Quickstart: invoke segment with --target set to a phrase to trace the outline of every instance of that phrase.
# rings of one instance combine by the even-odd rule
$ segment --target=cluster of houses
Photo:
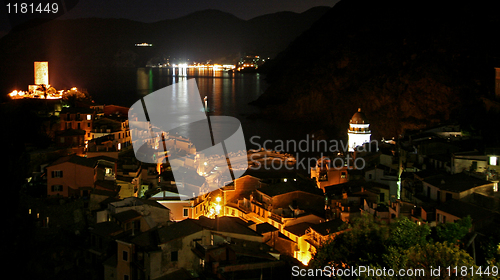
[[[356,135],[357,146],[352,146],[351,159],[362,158],[366,164],[360,171],[349,167],[334,168],[329,160],[318,159],[317,165],[306,172],[283,170],[247,170],[244,175],[221,188],[190,199],[183,199],[176,190],[180,183],[175,181],[168,163],[153,164],[137,161],[132,150],[127,108],[116,106],[94,106],[90,107],[63,108],[60,113],[60,129],[55,135],[57,145],[70,153],[42,165],[41,173],[46,180],[46,194],[48,198],[84,199],[90,234],[86,260],[102,269],[105,279],[199,279],[202,275],[219,278],[270,278],[288,271],[291,263],[306,265],[324,241],[347,230],[346,224],[366,213],[388,223],[405,216],[419,224],[424,223],[434,226],[471,216],[475,232],[480,232],[496,219],[499,211],[498,174],[500,170],[500,149],[490,148],[478,149],[481,139],[464,135],[458,125],[445,125],[425,130],[407,133],[402,139],[380,142],[376,149],[360,149],[361,145],[371,145],[367,119],[361,112],[357,112],[351,121],[350,134]],[[204,176],[182,177],[182,183],[200,187],[206,183]],[[58,226],[47,222],[44,227]]]

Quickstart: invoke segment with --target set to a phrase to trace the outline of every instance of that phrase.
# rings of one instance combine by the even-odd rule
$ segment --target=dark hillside
[[[360,106],[370,119],[375,136],[395,137],[405,129],[417,129],[427,125],[450,120],[472,123],[473,119],[480,119],[486,116],[479,97],[484,96],[492,98],[494,88],[494,67],[500,65],[500,50],[495,33],[500,19],[493,4],[483,4],[446,1],[390,1],[342,0],[337,4],[308,30],[296,39],[275,61],[268,74],[268,79],[272,84],[268,90],[256,103],[267,107],[266,114],[317,124],[327,125],[342,136],[347,128],[348,120]]]

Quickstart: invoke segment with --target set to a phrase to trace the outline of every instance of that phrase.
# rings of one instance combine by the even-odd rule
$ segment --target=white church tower
[[[365,143],[369,143],[371,139],[371,133],[367,119],[365,115],[359,107],[358,111],[353,116],[350,121],[349,125],[348,134],[348,152],[354,152],[355,148],[364,144]]]

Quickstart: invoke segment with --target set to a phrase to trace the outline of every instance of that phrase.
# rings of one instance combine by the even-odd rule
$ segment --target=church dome
[[[364,113],[362,111],[361,113],[361,108],[358,108],[358,112],[355,113],[352,117],[350,121],[351,124],[368,124],[368,121]]]

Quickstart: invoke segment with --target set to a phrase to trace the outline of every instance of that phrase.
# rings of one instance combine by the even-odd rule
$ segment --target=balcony
[[[368,130],[348,130],[348,133],[355,134],[371,134],[371,130],[367,129]]]
[[[282,222],[282,218],[281,216],[274,213],[271,213],[271,214],[270,218],[275,221],[281,224],[284,222]]]

